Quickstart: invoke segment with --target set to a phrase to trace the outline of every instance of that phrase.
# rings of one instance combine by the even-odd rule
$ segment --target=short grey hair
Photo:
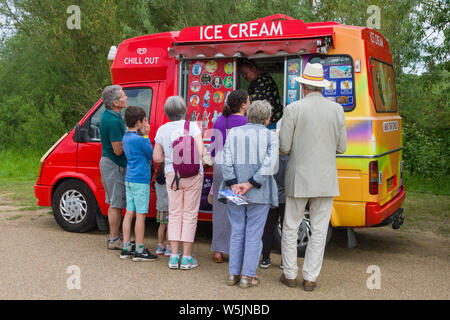
[[[258,100],[253,102],[252,102],[250,106],[247,111],[247,116],[249,124],[250,123],[261,124],[265,125],[266,120],[270,118],[271,118],[272,112],[272,108],[269,102],[268,102],[264,100]]]
[[[122,87],[118,85],[111,85],[106,87],[103,91],[102,95],[102,99],[106,109],[112,109],[114,106],[113,102],[119,100],[120,100]]]
[[[323,89],[323,87],[319,87],[306,84],[303,84],[304,88],[305,89],[309,91],[317,92],[321,92]]]
[[[187,110],[186,104],[183,98],[179,96],[170,96],[166,101],[164,105],[164,111],[167,117],[170,121],[174,121],[181,120],[186,116]]]

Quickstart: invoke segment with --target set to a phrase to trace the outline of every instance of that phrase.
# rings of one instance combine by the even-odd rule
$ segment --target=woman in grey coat
[[[262,248],[262,236],[269,208],[278,206],[278,198],[277,185],[273,176],[277,170],[279,149],[277,133],[266,128],[269,123],[271,115],[271,105],[265,101],[254,101],[247,111],[248,123],[243,126],[237,127],[230,130],[223,150],[223,160],[222,171],[224,180],[219,190],[224,191],[231,189],[234,193],[242,195],[247,199],[248,204],[240,205],[235,204],[220,194],[218,198],[227,202],[227,211],[231,226],[229,261],[229,275],[227,279],[227,285],[233,285],[240,282],[240,286],[244,288],[257,285],[259,281],[256,272]]]

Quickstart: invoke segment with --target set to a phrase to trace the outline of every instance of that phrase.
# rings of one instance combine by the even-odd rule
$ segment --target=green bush
[[[441,188],[448,190],[448,183],[446,183],[450,176],[450,160],[448,162],[450,146],[450,63],[448,62],[435,66],[421,75],[404,74],[397,80],[397,92],[401,115],[403,119],[403,138],[405,169],[413,179],[409,180],[415,188],[426,190],[430,183]]]
[[[15,95],[6,97],[5,99],[0,101],[0,112],[2,115],[0,118],[0,141],[1,149],[20,148],[30,148],[43,151],[47,149],[66,131],[64,122],[62,120],[62,115],[63,105],[57,95],[54,99],[49,99],[46,103],[40,106],[36,105],[31,99],[27,101],[25,97]]]
[[[403,158],[405,161],[405,170],[412,174],[419,175],[424,177],[433,178],[450,175],[450,162],[448,158],[450,147],[450,129],[429,129],[418,127],[415,123],[403,125],[403,143],[404,149]]]

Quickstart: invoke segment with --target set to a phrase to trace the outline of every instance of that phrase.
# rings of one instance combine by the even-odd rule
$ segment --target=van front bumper
[[[37,204],[40,206],[51,206],[51,200],[52,188],[51,186],[35,184],[34,188],[35,194],[36,199],[37,197]]]
[[[389,221],[388,218],[396,214],[399,210],[405,198],[406,193],[403,185],[400,192],[396,196],[383,206],[381,206],[377,203],[372,203],[370,202],[366,204],[366,227],[373,227],[377,226],[386,225],[385,221]]]

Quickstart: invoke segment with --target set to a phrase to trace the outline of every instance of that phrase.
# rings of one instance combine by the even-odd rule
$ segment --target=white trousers
[[[298,230],[304,214],[306,203],[310,200],[310,212],[309,210],[311,232],[305,254],[302,272],[304,280],[315,282],[320,273],[322,265],[327,233],[332,209],[333,197],[307,198],[296,198],[287,196],[286,201],[285,215],[283,225],[281,247],[283,270],[284,274],[287,279],[296,279],[298,274],[297,255],[297,250]]]

